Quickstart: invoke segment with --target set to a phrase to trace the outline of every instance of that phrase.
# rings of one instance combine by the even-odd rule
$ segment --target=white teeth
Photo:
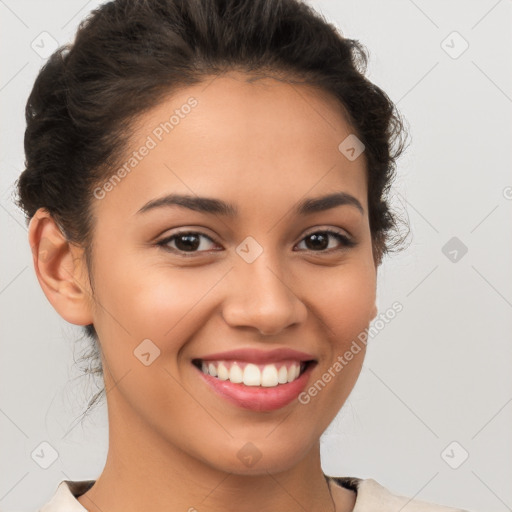
[[[244,367],[239,365],[236,361],[230,362],[223,361],[215,362],[207,362],[209,363],[201,362],[201,368],[202,372],[218,378],[225,381],[228,380],[234,383],[242,383],[247,386],[253,386],[274,387],[280,384],[290,383],[298,378],[300,374],[300,362],[260,365],[249,363]]]
[[[234,383],[241,383],[243,380],[243,373],[241,368],[237,364],[233,364],[230,369],[229,376],[229,380]]]
[[[227,367],[221,362],[222,363],[219,363],[217,371],[218,373],[218,378],[222,380],[228,380],[229,378],[229,371]]]
[[[252,364],[247,364],[244,370],[243,375],[243,383],[248,386],[257,386],[261,385],[261,373],[259,369],[256,365]]]
[[[208,367],[208,371],[210,375],[215,376],[217,376],[217,370],[215,364],[211,363],[209,363]]]
[[[278,374],[278,382],[281,384],[287,383],[288,381],[288,371],[286,367],[287,366],[283,366],[279,369]]]
[[[278,382],[278,373],[275,365],[266,365],[261,373],[261,386],[272,387],[277,386]]]

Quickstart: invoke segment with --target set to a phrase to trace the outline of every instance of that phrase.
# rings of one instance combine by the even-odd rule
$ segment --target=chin
[[[265,475],[269,473],[277,473],[288,470],[300,463],[312,446],[307,447],[307,443],[301,444],[295,439],[288,439],[287,443],[277,438],[274,440],[264,439],[250,441],[232,440],[232,446],[226,447],[222,455],[218,453],[212,454],[209,461],[212,466],[221,471],[239,475]]]

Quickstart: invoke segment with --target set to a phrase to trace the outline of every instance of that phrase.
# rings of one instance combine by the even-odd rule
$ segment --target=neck
[[[311,512],[342,511],[336,508],[331,492],[320,465],[320,443],[316,443],[296,465],[285,470],[275,471],[263,469],[257,474],[237,474],[220,470],[179,448],[161,437],[154,431],[135,417],[130,422],[124,421],[116,423],[116,418],[127,418],[109,408],[109,449],[104,469],[92,488],[77,500],[90,512],[134,512],[147,509],[157,512],[176,510],[192,512],[226,512],[243,510],[247,512],[285,510],[289,512]],[[340,492],[336,490],[336,504],[340,499]],[[347,504],[352,503],[345,494]],[[351,511],[351,506],[342,510]]]

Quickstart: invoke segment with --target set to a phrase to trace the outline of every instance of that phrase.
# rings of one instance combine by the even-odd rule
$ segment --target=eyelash
[[[198,235],[207,239],[214,243],[217,243],[211,237],[203,233],[195,231],[183,231],[174,234],[156,243],[160,247],[166,251],[174,253],[184,257],[194,257],[208,251],[197,251],[187,252],[179,249],[168,247],[168,244],[175,239],[185,235]],[[337,239],[341,243],[342,247],[338,248],[318,251],[310,250],[306,250],[306,252],[317,254],[330,254],[330,253],[346,249],[356,246],[358,244],[354,240],[339,232],[331,229],[324,229],[312,232],[311,232],[304,236],[299,243],[304,241],[307,238],[313,235],[321,233],[330,235]]]

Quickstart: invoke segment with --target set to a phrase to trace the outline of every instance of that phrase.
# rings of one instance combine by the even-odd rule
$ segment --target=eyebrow
[[[162,207],[171,207],[176,206],[204,213],[220,215],[228,217],[236,217],[238,214],[238,208],[234,205],[218,199],[188,195],[174,194],[167,195],[148,202],[138,210],[137,214],[144,213]],[[364,215],[364,209],[359,200],[350,194],[343,192],[338,192],[316,198],[311,198],[300,201],[294,210],[297,215],[303,216],[331,209],[340,206],[348,205],[354,207]]]

